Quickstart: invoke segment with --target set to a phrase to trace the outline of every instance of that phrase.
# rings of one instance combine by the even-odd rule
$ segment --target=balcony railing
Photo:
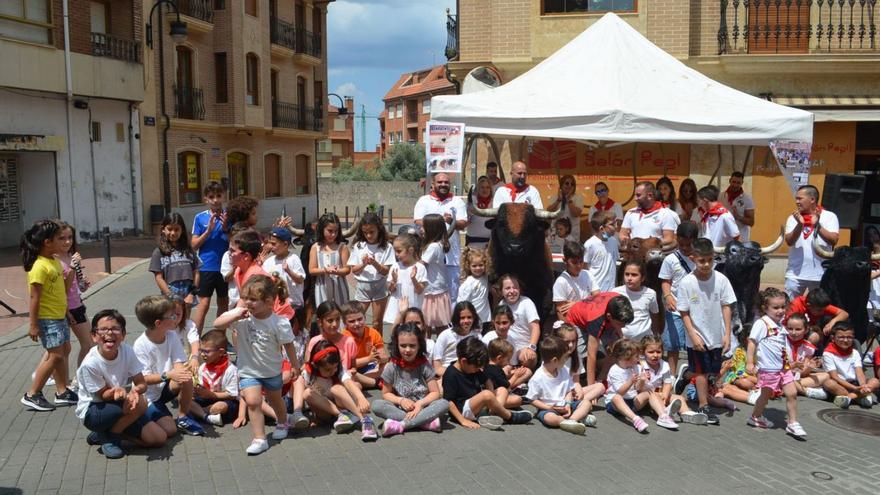
[[[213,18],[214,12],[211,4],[212,0],[177,0],[177,5],[181,14],[189,16],[209,23],[213,23]]]
[[[294,50],[296,49],[296,30],[292,24],[283,21],[273,16],[270,21],[270,39],[272,43]]]
[[[447,10],[447,43],[445,53],[447,60],[457,60],[459,55],[459,36],[457,18],[457,14],[451,14]]]
[[[876,51],[878,47],[878,20],[875,16],[876,0],[720,0],[721,21],[718,33],[718,54],[743,53],[800,53],[823,52],[857,52]]]
[[[321,108],[302,106],[290,103],[274,101],[272,105],[272,123],[273,127],[304,130],[311,131],[321,131],[323,128],[323,114]]]
[[[174,113],[176,118],[196,120],[205,120],[205,112],[203,91],[197,88],[173,86],[174,102]]]
[[[321,58],[322,48],[322,38],[320,34],[300,28],[296,30],[297,40],[296,52],[312,56],[316,58]]]
[[[91,37],[92,53],[96,56],[113,58],[130,62],[139,63],[141,47],[139,42],[133,40],[123,39],[106,34],[92,32]]]

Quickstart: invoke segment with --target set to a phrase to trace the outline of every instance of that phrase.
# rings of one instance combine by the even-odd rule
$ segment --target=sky
[[[328,5],[328,90],[341,96],[354,96],[357,117],[355,124],[355,150],[361,151],[361,122],[362,104],[366,111],[366,150],[373,150],[378,142],[379,132],[377,117],[384,107],[382,99],[401,74],[445,63],[446,29],[446,7],[455,12],[455,0],[337,0]],[[330,104],[339,105],[338,98],[330,97]]]

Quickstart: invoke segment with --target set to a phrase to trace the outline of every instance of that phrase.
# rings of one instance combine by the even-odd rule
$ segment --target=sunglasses
[[[598,195],[609,193],[607,189],[598,189],[594,192]]]

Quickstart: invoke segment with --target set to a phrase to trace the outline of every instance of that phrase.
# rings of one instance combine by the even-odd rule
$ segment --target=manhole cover
[[[835,409],[822,409],[817,414],[820,419],[829,424],[852,432],[869,435],[880,436],[880,415],[859,411]]]

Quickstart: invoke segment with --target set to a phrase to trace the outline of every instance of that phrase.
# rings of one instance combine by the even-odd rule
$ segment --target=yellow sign
[[[193,154],[188,154],[186,157],[187,189],[199,189],[198,178],[198,162],[197,155]]]
[[[219,182],[221,179],[221,174],[219,170],[212,170],[210,171],[209,172],[209,180]]]

